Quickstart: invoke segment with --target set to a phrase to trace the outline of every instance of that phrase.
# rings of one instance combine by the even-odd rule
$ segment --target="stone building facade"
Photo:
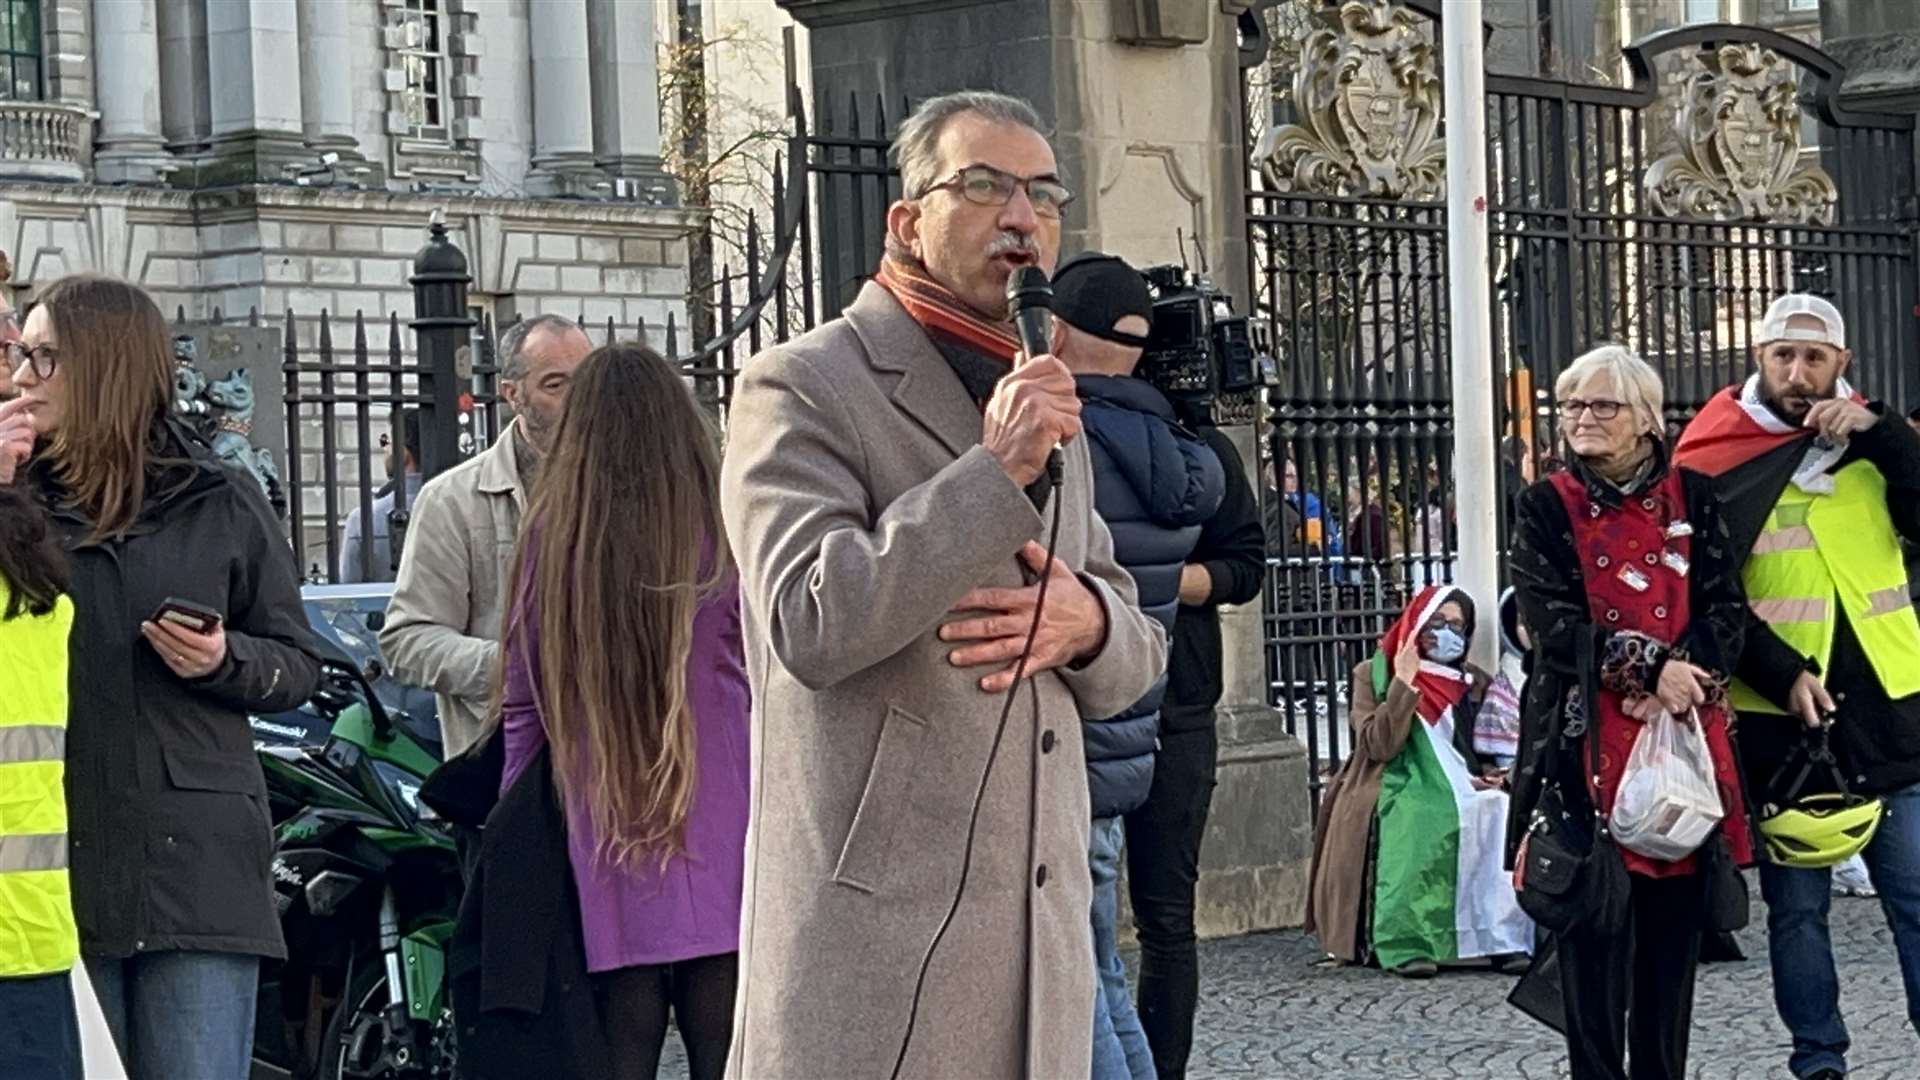
[[[685,306],[687,237],[698,217],[677,206],[673,184],[662,168],[656,53],[658,26],[674,9],[650,0],[0,0],[0,245],[15,259],[14,287],[26,293],[64,273],[92,269],[129,277],[190,317],[294,311],[305,329],[321,313],[410,314],[409,263],[439,209],[472,265],[474,310],[500,322],[535,311],[656,325]]]

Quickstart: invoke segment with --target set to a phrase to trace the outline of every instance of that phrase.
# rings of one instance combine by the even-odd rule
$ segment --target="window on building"
[[[1718,22],[1722,20],[1721,0],[1686,0],[1684,11],[1685,22],[1689,24]]]
[[[1820,4],[1820,0],[1789,0],[1788,9],[1794,11],[1815,11],[1819,10]]]
[[[448,138],[446,75],[448,71],[444,6],[448,0],[405,0],[403,39],[399,51],[405,84],[401,96],[409,130],[405,133],[414,137],[441,140]]]
[[[43,97],[43,57],[39,0],[0,0],[0,100],[18,100],[37,101]]]

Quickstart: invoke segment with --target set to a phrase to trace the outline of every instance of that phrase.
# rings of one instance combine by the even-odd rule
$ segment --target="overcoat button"
[[[1042,753],[1050,753],[1054,746],[1055,742],[1055,736],[1052,730],[1046,730],[1041,737],[1041,747]]]
[[[1044,887],[1048,877],[1048,868],[1043,864],[1037,869],[1036,876],[1036,887]]]

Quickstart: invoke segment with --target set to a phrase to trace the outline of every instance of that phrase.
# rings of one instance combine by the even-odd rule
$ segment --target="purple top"
[[[749,803],[749,689],[744,667],[738,588],[735,581],[708,598],[697,609],[687,674],[689,698],[695,720],[695,783],[685,830],[686,854],[661,862],[648,856],[636,870],[613,866],[600,856],[583,797],[568,798],[569,848],[580,904],[588,971],[599,972],[640,965],[659,964],[737,951],[741,907],[745,837]],[[509,643],[503,701],[505,752],[503,793],[545,742],[534,686],[539,654],[539,629],[531,609],[521,634]]]

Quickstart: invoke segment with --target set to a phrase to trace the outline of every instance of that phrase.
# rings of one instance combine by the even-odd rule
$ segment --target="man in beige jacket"
[[[888,257],[844,317],[753,359],[734,395],[721,488],[727,530],[741,573],[747,661],[754,692],[753,785],[731,1075],[759,1080],[815,1080],[826,1077],[1086,1077],[1094,999],[1087,858],[1088,803],[1079,719],[1114,715],[1144,694],[1165,666],[1166,642],[1160,626],[1143,615],[1093,506],[1093,482],[1072,375],[1051,355],[1013,364],[1018,343],[1006,321],[1005,281],[1018,265],[1053,266],[1067,190],[1030,106],[996,94],[956,94],[926,102],[902,128],[897,144],[907,196],[888,211]],[[1013,686],[1043,573],[1047,589],[1024,680]],[[1050,491],[1044,462],[1063,443],[1064,483]],[[1042,546],[1057,512],[1060,538],[1050,566]]]
[[[472,745],[482,728],[489,706],[507,596],[506,588],[519,525],[539,462],[550,446],[573,370],[592,348],[591,341],[573,320],[549,314],[517,323],[501,335],[501,390],[517,416],[489,449],[432,479],[421,490],[404,537],[401,563],[379,643],[397,679],[436,692],[445,755],[450,758]]]

